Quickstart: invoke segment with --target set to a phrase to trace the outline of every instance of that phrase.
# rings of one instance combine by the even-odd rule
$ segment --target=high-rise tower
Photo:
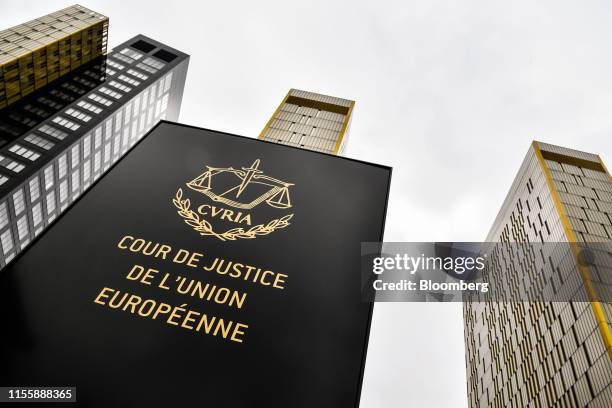
[[[74,5],[9,29],[0,31],[0,108],[7,106],[95,58],[106,53],[109,18],[79,5]]]
[[[487,242],[537,244],[542,250],[532,263],[536,267],[505,271],[508,277],[528,292],[536,291],[554,296],[559,293],[572,293],[571,298],[581,301],[504,302],[498,301],[464,303],[466,358],[469,406],[474,407],[587,407],[612,407],[612,305],[609,296],[612,280],[612,180],[599,156],[539,142],[533,142],[487,238]],[[488,263],[508,269],[507,265],[528,264],[513,254],[501,256],[492,251]],[[596,245],[599,249],[590,265],[578,261],[583,245]]]
[[[125,42],[103,56],[99,56],[84,64],[0,111],[0,267],[4,266],[52,221],[153,127],[161,119],[178,120],[189,60],[188,55],[145,36],[139,35]]]
[[[287,94],[270,119],[260,134],[259,139],[331,154],[342,155],[347,141],[354,101],[295,89],[291,89]]]

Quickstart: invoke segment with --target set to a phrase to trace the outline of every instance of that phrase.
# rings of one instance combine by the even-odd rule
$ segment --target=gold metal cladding
[[[350,108],[348,107],[338,105],[306,98],[299,97],[291,95],[288,95],[283,103],[288,103],[320,110],[327,111],[344,115],[348,114]]]
[[[569,242],[588,294],[593,311],[606,349],[611,360],[612,358],[612,337],[603,308],[592,285],[589,272],[587,268],[581,265],[578,261],[579,250],[576,236],[572,228],[568,217],[555,186],[549,170],[546,165],[545,158],[541,150],[537,141],[533,141],[532,145],[541,167],[551,194],[554,203]],[[600,158],[601,168],[607,171]],[[550,152],[545,152],[548,157]]]
[[[595,162],[588,160],[582,159],[561,154],[552,152],[544,151],[540,151],[544,159],[550,160],[573,165],[579,167],[588,168],[588,169],[600,172],[606,172],[605,168],[602,163],[599,157],[600,162]]]
[[[286,102],[290,95],[291,90],[289,90],[286,95],[282,101],[276,109],[273,114],[268,121],[263,129],[260,133],[258,137],[258,139],[263,139],[266,132],[269,128],[276,117],[278,113]]]
[[[257,139],[263,139],[267,130],[269,129],[273,121],[285,103],[289,103],[335,113],[341,114],[345,116],[339,135],[333,150],[334,155],[338,154],[348,127],[350,123],[351,117],[355,102],[351,100],[349,107],[342,106],[325,102],[317,101],[291,95],[291,88],[272,115],[259,135]]]
[[[341,147],[346,132],[351,119],[351,117],[355,102],[351,101],[342,126],[333,154],[336,155],[338,154]]]
[[[95,13],[99,20],[78,28],[75,32],[66,33],[61,31],[55,31],[51,34],[47,33],[47,37],[53,37],[52,42],[38,43],[33,46],[28,45],[20,56],[9,55],[13,59],[8,59],[0,64],[0,89],[4,89],[4,96],[0,103],[0,108],[10,105],[39,88],[69,72],[95,57],[106,53],[109,18],[79,5],[74,5],[61,10],[65,11],[73,8]],[[37,19],[0,31],[2,33],[9,31],[14,34],[30,28],[26,24],[34,23],[41,18],[49,17],[49,14]],[[74,53],[78,50],[73,49],[72,41],[83,40],[83,44],[77,49],[83,53],[77,60]],[[6,87],[7,77],[11,78],[15,76],[19,78],[16,84]],[[26,86],[24,80],[30,74],[34,74],[34,82]],[[90,49],[86,45],[86,40],[90,29],[92,43]],[[64,54],[66,44],[61,44],[67,41],[71,42],[68,46],[68,54]],[[17,68],[9,71],[7,67],[17,64]],[[57,70],[49,73],[50,66],[56,66]],[[31,34],[29,30],[21,34],[21,39],[25,35]],[[100,41],[100,49],[97,49],[95,39]],[[101,37],[96,34],[97,30],[103,31]],[[53,55],[54,51],[58,52],[57,60]],[[32,68],[25,68],[29,63],[33,65]],[[42,51],[45,55],[44,59],[39,55]],[[44,70],[44,75],[40,74]],[[77,28],[74,24],[72,27]]]

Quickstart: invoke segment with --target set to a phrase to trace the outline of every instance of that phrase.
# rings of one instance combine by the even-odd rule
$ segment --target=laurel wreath
[[[224,232],[215,232],[210,222],[203,218],[200,218],[199,214],[190,209],[191,204],[189,198],[183,199],[183,192],[180,187],[172,201],[174,205],[178,210],[177,213],[183,218],[185,223],[189,225],[196,231],[203,235],[214,236],[223,241],[229,240],[246,239],[252,239],[258,236],[267,235],[273,232],[277,229],[281,229],[286,227],[290,224],[289,220],[293,217],[293,213],[277,219],[272,220],[266,224],[262,224],[256,225],[246,230],[242,227],[234,228]]]

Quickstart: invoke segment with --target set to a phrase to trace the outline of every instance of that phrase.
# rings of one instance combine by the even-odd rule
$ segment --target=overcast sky
[[[191,59],[181,116],[184,123],[256,137],[290,87],[294,87],[356,100],[347,156],[393,166],[393,178],[385,238],[389,241],[483,241],[533,139],[600,154],[612,166],[612,56],[609,43],[612,32],[612,3],[605,1],[444,1],[275,1],[224,2],[220,1],[121,1],[84,1],[80,3],[110,17],[110,47],[141,33],[191,54]],[[461,306],[457,304],[376,304],[361,402],[364,408],[417,406],[440,407],[467,407]],[[0,1],[0,24],[4,29],[71,4],[63,1]]]

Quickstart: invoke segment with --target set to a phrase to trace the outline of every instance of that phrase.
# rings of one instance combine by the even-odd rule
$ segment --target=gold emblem
[[[241,239],[251,239],[268,234],[288,226],[294,214],[287,214],[281,217],[272,219],[264,223],[253,225],[253,218],[257,216],[248,211],[256,208],[264,202],[272,209],[283,211],[292,208],[289,189],[294,184],[285,182],[267,175],[259,168],[261,160],[257,159],[251,166],[238,169],[232,167],[222,168],[207,166],[204,172],[185,184],[191,190],[197,192],[206,197],[206,202],[195,209],[191,209],[191,199],[186,197],[180,187],[172,201],[182,219],[201,235],[207,235],[214,236],[223,241]],[[238,225],[223,232],[217,232],[213,226],[213,222]]]

